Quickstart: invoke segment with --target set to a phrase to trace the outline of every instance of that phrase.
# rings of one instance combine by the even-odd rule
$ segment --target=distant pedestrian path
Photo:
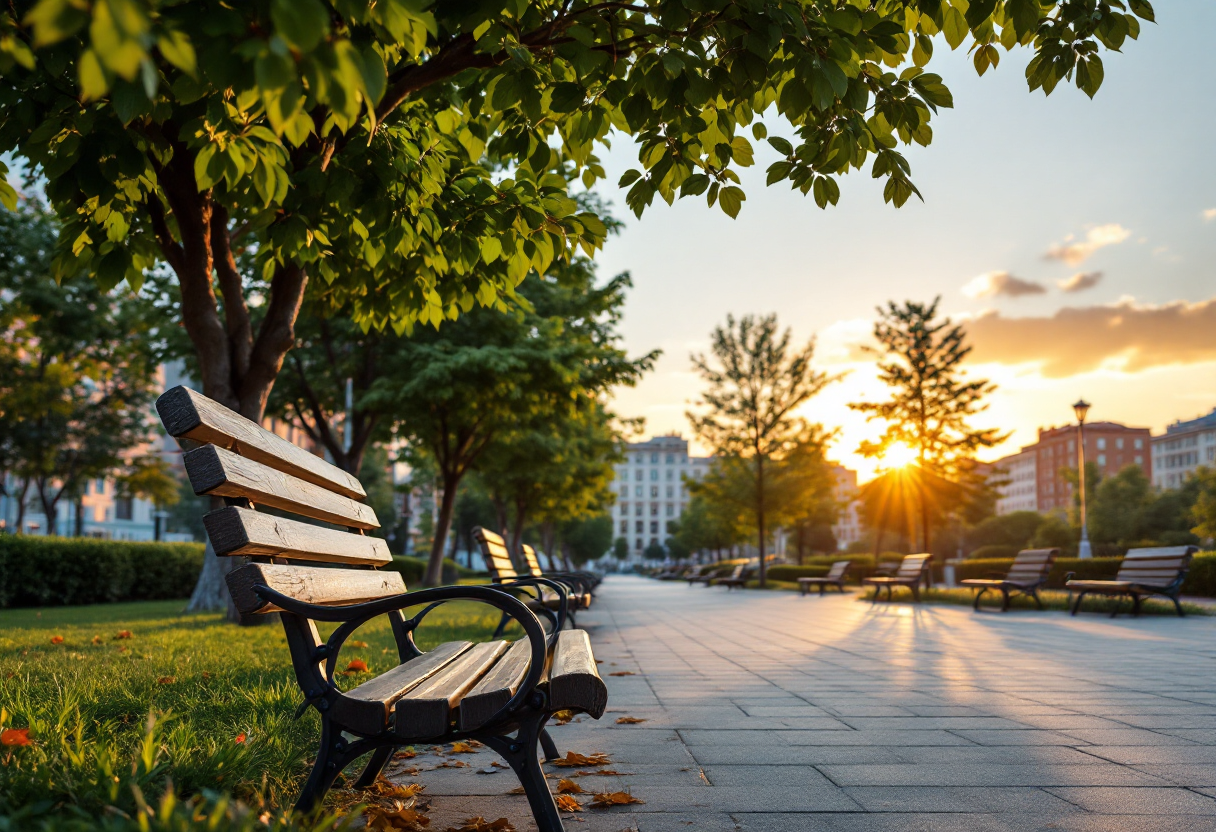
[[[579,829],[817,830],[1179,830],[1216,829],[1216,617],[1071,618],[1062,612],[977,613],[956,606],[858,603],[855,595],[818,597],[784,592],[735,592],[629,577],[610,577],[601,587],[597,607],[579,621],[589,631],[609,689],[609,713],[597,723],[587,720],[553,729],[560,751],[606,752],[620,776],[582,778],[584,787],[624,789],[646,802],[601,813],[588,810]],[[498,797],[493,808],[468,792],[498,796],[515,783],[493,777],[434,780],[422,775],[441,813],[476,806],[487,818],[505,814],[527,829],[527,813],[514,797]],[[621,715],[647,721],[617,725]]]

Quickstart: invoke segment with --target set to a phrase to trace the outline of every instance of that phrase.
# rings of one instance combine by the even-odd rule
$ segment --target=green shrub
[[[1216,597],[1216,552],[1200,552],[1193,558],[1190,569],[1182,587],[1183,594],[1210,597]]]
[[[874,556],[867,554],[842,554],[810,558],[805,558],[802,565],[785,564],[772,566],[768,569],[767,576],[776,581],[796,582],[799,577],[820,577],[827,574],[833,563],[846,559],[852,563],[847,578],[854,581],[874,573]]]
[[[967,555],[967,559],[981,560],[1004,559],[1011,559],[1015,557],[1022,547],[1004,544],[992,544],[979,547]]]
[[[420,558],[408,556],[394,556],[391,564],[383,567],[388,570],[399,572],[408,588],[412,588],[416,585],[421,586],[428,562],[425,558]],[[461,578],[472,577],[484,574],[460,565],[449,558],[445,558],[443,563],[441,583],[445,585],[455,584]]]
[[[1075,580],[1113,580],[1121,562],[1122,558],[1093,558],[1089,559],[1061,558],[1056,561],[1048,577],[1047,586],[1053,588],[1063,588],[1065,575],[1070,572],[1075,572]],[[956,580],[991,577],[990,573],[1006,574],[1013,562],[1012,558],[978,560],[970,559],[955,565],[955,574]]]
[[[204,546],[199,543],[168,543],[117,541],[99,539],[0,535],[0,607],[53,606],[187,598],[193,590],[203,562]]]

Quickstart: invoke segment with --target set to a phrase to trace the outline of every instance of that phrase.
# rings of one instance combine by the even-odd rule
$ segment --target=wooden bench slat
[[[440,736],[448,731],[451,720],[451,713],[459,704],[464,695],[493,667],[508,649],[508,642],[499,640],[477,644],[419,685],[406,693],[396,702],[394,731],[398,736],[421,739]]]
[[[549,689],[550,707],[555,710],[571,709],[584,711],[596,719],[602,716],[607,703],[607,689],[598,672],[587,633],[582,630],[564,630],[558,634],[549,671]]]
[[[544,573],[541,567],[536,553],[534,548],[527,544],[522,544],[521,550],[525,565],[532,577],[542,577]]]
[[[204,524],[217,556],[275,557],[324,562],[374,565],[391,563],[392,557],[385,540],[321,527],[236,506],[230,506],[204,515]]]
[[[182,459],[196,494],[248,499],[257,504],[262,504],[343,526],[365,529],[377,528],[379,523],[371,507],[347,497],[213,445],[209,445],[187,452]]]
[[[363,498],[367,496],[357,478],[222,405],[186,387],[178,386],[164,393],[156,402],[156,407],[167,432],[172,436],[218,446],[306,481],[354,498]]]
[[[486,566],[494,582],[500,582],[513,580],[517,578],[518,574],[511,559],[504,540],[501,536],[479,526],[474,532],[474,536],[481,545],[483,556],[486,562]]]
[[[507,652],[461,701],[459,707],[458,719],[461,730],[472,730],[485,724],[497,711],[503,707],[518,690],[530,666],[531,652],[531,642],[525,637],[513,643]]]
[[[405,583],[398,572],[313,567],[258,563],[250,563],[231,572],[225,578],[237,609],[245,614],[274,612],[280,610],[277,606],[265,603],[253,591],[253,586],[262,585],[301,602],[320,605],[337,605],[358,603],[405,592]]]
[[[344,693],[344,697],[334,703],[334,718],[353,729],[370,734],[378,733],[386,727],[396,702],[408,691],[439,671],[473,646],[470,641],[455,641],[441,644],[421,656],[392,668],[378,676]]]

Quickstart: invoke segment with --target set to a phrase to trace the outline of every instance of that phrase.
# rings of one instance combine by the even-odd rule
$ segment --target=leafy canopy
[[[1,152],[15,151],[38,166],[68,227],[58,259],[61,275],[85,270],[111,286],[125,278],[135,286],[154,261],[201,257],[189,239],[219,211],[227,234],[254,248],[267,281],[288,264],[304,266],[356,302],[355,313],[365,325],[435,322],[509,293],[532,268],[540,273],[571,243],[592,251],[603,240],[603,224],[568,198],[564,173],[577,173],[588,187],[604,174],[593,152],[615,129],[638,138],[640,167],[624,175],[628,204],[639,216],[655,197],[702,195],[735,217],[744,198],[735,169],[753,164],[753,139],[769,137],[759,115],[778,116],[793,136],[768,138],[783,158],[768,169],[768,182],[788,181],[823,206],[838,200],[837,175],[869,165],[874,177],[886,179],[885,200],[899,206],[915,192],[900,146],[931,142],[930,115],[953,102],[939,76],[925,71],[936,44],[967,45],[981,74],[1006,50],[1025,44],[1036,52],[1026,71],[1029,87],[1049,93],[1066,78],[1092,96],[1103,80],[1100,47],[1117,50],[1154,14],[1146,0],[1095,3],[1019,0],[881,0],[877,3],[746,0],[557,0],[430,4],[422,0],[265,0],[246,3],[152,0],[16,0],[0,12]],[[222,261],[235,240],[219,240],[213,256]],[[0,183],[0,196],[12,205],[13,189]]]

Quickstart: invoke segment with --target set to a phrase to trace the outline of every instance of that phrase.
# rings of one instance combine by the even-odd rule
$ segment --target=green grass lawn
[[[297,721],[292,718],[303,697],[294,681],[282,629],[277,620],[267,626],[241,627],[225,623],[219,614],[182,615],[183,601],[159,602],[0,611],[0,729],[29,728],[30,745],[0,745],[0,830],[138,829],[142,798],[155,805],[171,786],[177,796],[202,796],[219,821],[217,826],[193,825],[188,816],[204,812],[199,806],[164,809],[164,823],[154,811],[151,829],[253,829],[263,808],[291,806],[317,747],[320,723],[312,708]],[[499,620],[496,610],[472,602],[448,604],[429,615],[416,634],[422,650],[452,639],[486,640]],[[364,660],[373,675],[397,663],[389,624],[383,617],[363,627],[344,647],[339,668],[356,658]],[[227,794],[256,810],[249,814],[222,803]],[[350,688],[371,676],[362,673],[338,681]]]

